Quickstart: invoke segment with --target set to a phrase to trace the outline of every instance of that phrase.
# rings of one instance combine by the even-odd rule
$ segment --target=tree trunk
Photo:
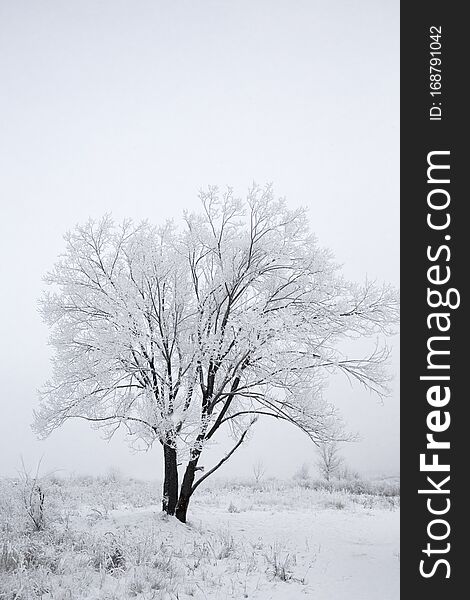
[[[174,516],[178,498],[178,479],[177,460],[176,449],[166,444],[163,445],[164,455],[164,478],[163,491],[162,510],[170,515]]]
[[[184,523],[186,523],[188,505],[193,491],[192,487],[194,482],[197,463],[199,457],[196,457],[189,462],[184,475],[175,514],[177,519]]]

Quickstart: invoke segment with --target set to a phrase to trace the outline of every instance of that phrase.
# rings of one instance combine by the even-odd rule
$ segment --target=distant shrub
[[[228,510],[229,513],[239,513],[240,511],[240,510],[231,500],[230,503],[227,510]]]
[[[331,498],[327,498],[324,503],[324,507],[327,508],[332,508],[338,510],[343,510],[346,508],[346,504],[343,498],[333,497]]]
[[[310,474],[309,476],[310,470],[310,465],[304,462],[294,474],[293,479],[297,482],[301,484],[303,484],[309,480]]]

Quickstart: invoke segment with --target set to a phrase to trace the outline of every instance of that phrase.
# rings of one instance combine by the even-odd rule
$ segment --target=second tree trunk
[[[183,479],[175,514],[178,520],[184,523],[186,523],[188,505],[192,494],[192,487],[194,482],[197,463],[197,458],[190,461],[187,466]]]
[[[170,515],[174,515],[178,499],[178,480],[177,459],[176,450],[171,446],[164,444],[164,476],[163,493],[162,510]]]

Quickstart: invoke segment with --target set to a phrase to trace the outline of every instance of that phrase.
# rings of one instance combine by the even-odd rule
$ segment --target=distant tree
[[[97,222],[91,221],[66,235],[66,250],[46,280],[54,289],[42,299],[42,313],[51,330],[51,343],[54,350],[52,380],[43,388],[41,407],[36,415],[35,428],[45,436],[70,418],[83,418],[104,429],[109,437],[122,425],[138,446],[150,447],[156,440],[163,446],[164,462],[163,509],[185,522],[190,498],[197,487],[229,459],[245,440],[257,417],[264,416],[292,423],[317,443],[331,439],[336,416],[334,407],[324,400],[321,393],[328,376],[339,371],[379,394],[384,394],[387,378],[383,363],[389,354],[385,346],[362,358],[344,356],[338,347],[343,340],[392,333],[398,320],[398,294],[389,286],[379,286],[367,281],[363,286],[344,281],[329,252],[319,248],[309,229],[304,209],[289,210],[284,201],[274,199],[272,188],[252,186],[244,203],[234,197],[231,188],[221,194],[215,187],[200,193],[201,213],[184,215],[184,228],[178,229],[170,223],[158,228],[146,222],[136,225],[129,220],[116,227],[108,216]],[[202,452],[218,431],[228,430],[236,442],[227,455],[196,479]],[[178,477],[178,463],[186,463],[181,486]]]
[[[252,470],[255,482],[258,485],[265,476],[267,471],[267,470],[266,466],[262,460],[257,460],[253,465]]]
[[[304,482],[308,481],[309,477],[310,469],[310,465],[305,462],[300,465],[300,466],[294,474],[293,479],[299,482]]]
[[[337,440],[331,440],[329,441],[321,442],[317,447],[319,457],[318,462],[318,466],[322,477],[329,483],[333,477],[339,475],[340,470],[344,463],[344,460],[340,453],[340,449]]]

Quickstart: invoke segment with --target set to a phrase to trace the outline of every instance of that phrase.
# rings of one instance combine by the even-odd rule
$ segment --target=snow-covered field
[[[0,480],[0,599],[31,600],[35,598],[62,600],[86,599],[115,600],[131,598],[162,600],[218,599],[294,600],[304,598],[319,600],[395,600],[399,598],[399,498],[397,482],[335,484],[325,487],[311,481],[216,482],[197,492],[190,507],[189,522],[185,525],[160,513],[158,485],[112,477],[98,479],[85,477],[65,480],[51,478],[39,482],[44,498],[42,506],[39,492],[20,481]],[[39,531],[34,531],[36,519],[41,519]]]

